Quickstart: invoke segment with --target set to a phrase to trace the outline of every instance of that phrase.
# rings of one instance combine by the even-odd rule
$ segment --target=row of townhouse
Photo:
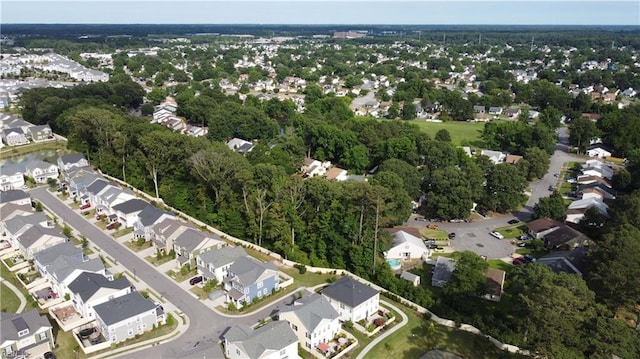
[[[25,185],[25,176],[32,178],[37,183],[45,183],[50,179],[57,179],[59,175],[58,168],[55,164],[48,163],[41,160],[32,160],[23,168],[20,164],[8,163],[2,166],[0,173],[0,191],[22,189]]]
[[[176,266],[180,268],[187,264],[192,268],[205,267],[204,262],[198,258],[201,254],[205,257],[213,255],[219,251],[227,250],[225,243],[219,236],[202,231],[187,222],[178,219],[174,214],[160,209],[136,197],[134,193],[119,186],[90,169],[86,160],[81,154],[60,156],[58,161],[70,193],[80,199],[83,209],[95,208],[97,216],[105,216],[110,223],[117,223],[127,228],[133,228],[134,237],[152,242],[156,249],[166,254],[175,253]],[[228,301],[239,307],[251,303],[254,299],[269,295],[274,291],[279,289],[279,272],[273,264],[259,262],[253,258],[245,255],[245,258],[234,258],[234,263],[228,263],[224,274],[215,277],[218,283],[224,283]],[[206,279],[214,279],[211,275],[206,275]]]
[[[202,126],[204,127],[190,125],[186,123],[185,119],[177,116],[176,115],[177,106],[172,99],[168,99],[158,106],[157,105],[153,113],[153,119],[150,123],[156,123],[164,126],[176,132],[178,132],[195,137],[200,137],[208,135],[208,127]]]
[[[607,200],[614,200],[617,194],[610,182],[614,174],[614,170],[610,167],[601,161],[596,159],[590,159],[585,162],[582,169],[582,174],[575,179],[578,185],[574,195],[579,199],[569,204],[566,214],[566,221],[577,224],[582,220],[590,209],[594,208],[603,216],[608,216],[608,209]]]
[[[20,116],[2,113],[0,119],[0,127],[2,139],[1,147],[5,145],[10,146],[15,146],[27,144],[31,142],[42,142],[56,139],[55,138],[49,125],[34,125],[22,119]]]
[[[226,357],[235,359],[256,358],[267,359],[294,358],[298,357],[298,346],[312,352],[316,351],[325,356],[335,355],[336,345],[336,339],[342,328],[342,322],[358,322],[370,318],[379,312],[379,292],[372,288],[350,277],[344,276],[330,284],[319,293],[315,293],[297,300],[291,304],[280,309],[277,314],[278,320],[254,330],[246,326],[239,325],[231,327],[224,336],[223,341]]]

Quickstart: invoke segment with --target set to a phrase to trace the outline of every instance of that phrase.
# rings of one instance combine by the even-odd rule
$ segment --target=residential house
[[[136,334],[141,334],[166,321],[163,309],[150,300],[144,297],[137,291],[132,292],[109,300],[93,307],[95,312],[97,324],[105,338],[112,343],[118,343],[134,337]]]
[[[528,233],[533,237],[538,239],[542,239],[547,234],[561,227],[562,223],[552,219],[548,218],[541,218],[525,223],[528,229]]]
[[[90,170],[82,169],[74,169],[69,170],[66,174],[63,174],[68,182],[68,192],[73,196],[78,196],[81,200],[82,204],[90,203],[89,200],[89,196],[84,189],[90,185],[97,179],[103,179],[102,175],[101,175]]]
[[[402,260],[419,259],[425,260],[429,255],[429,251],[424,242],[421,238],[413,235],[402,230],[392,233],[392,243],[390,248],[385,254],[385,259],[398,259]]]
[[[474,104],[473,109],[474,113],[479,113],[483,114],[486,113],[486,108],[485,106],[475,105]]]
[[[505,163],[511,164],[514,165],[518,163],[523,157],[518,155],[508,154],[505,159]]]
[[[14,358],[35,358],[43,356],[43,354],[52,350],[54,346],[54,337],[52,331],[52,327],[48,319],[45,315],[40,315],[36,308],[26,312],[20,313],[0,312],[0,356],[7,359]]]
[[[226,143],[229,148],[234,151],[243,154],[245,154],[249,152],[254,148],[254,144],[251,142],[238,138],[233,138]]]
[[[585,199],[589,198],[610,199],[616,199],[616,191],[602,183],[594,182],[594,183],[582,185],[579,185],[576,191],[576,193],[580,198]]]
[[[595,196],[588,196],[582,198],[584,199],[577,200],[570,203],[567,209],[567,214],[566,221],[573,223],[578,223],[584,218],[586,213],[590,208],[595,207],[601,215],[606,216],[608,215],[608,205],[604,203],[602,198]]]
[[[357,322],[370,316],[378,311],[380,293],[376,290],[348,276],[343,276],[323,289],[321,293],[329,302],[340,315],[340,321],[346,321]]]
[[[22,189],[25,185],[25,183],[22,169],[16,164],[8,163],[0,168],[0,191],[15,190]]]
[[[9,190],[0,191],[0,207],[10,203],[17,205],[31,205],[31,201],[30,197],[26,192],[22,190],[13,189]]]
[[[439,256],[437,259],[434,269],[433,269],[431,285],[437,287],[443,287],[450,280],[454,270],[455,270],[456,264],[455,259]]]
[[[536,238],[543,240],[546,247],[550,249],[569,248],[573,248],[587,244],[589,242],[589,238],[565,224],[548,218],[542,218],[527,223],[529,234]]]
[[[555,251],[537,259],[536,262],[547,266],[557,273],[562,272],[582,276],[588,265],[588,260],[585,251],[578,249],[567,251]]]
[[[586,153],[589,157],[593,157],[602,158],[611,157],[612,153],[612,150],[607,146],[601,143],[596,143],[591,145],[587,148]]]
[[[318,345],[330,343],[341,330],[340,315],[329,302],[325,297],[316,293],[299,299],[289,306],[285,307],[279,311],[279,320],[288,322],[291,328],[297,337],[301,346],[312,352]]]
[[[35,254],[45,249],[67,241],[67,237],[62,234],[58,229],[53,226],[31,225],[17,238],[17,248],[19,248],[25,258],[29,260],[32,259]]]
[[[33,213],[33,208],[29,205],[17,205],[12,203],[8,203],[0,206],[0,218],[4,221],[8,220],[16,216],[20,216],[27,215]]]
[[[191,224],[175,219],[166,218],[162,221],[152,226],[150,230],[151,239],[153,242],[155,247],[167,254],[174,249],[174,244],[175,238],[181,234],[186,230],[190,228],[194,228]]]
[[[65,173],[69,171],[73,168],[79,168],[88,167],[89,163],[85,157],[82,153],[76,153],[60,156],[57,161],[58,165],[60,171]]]
[[[15,146],[22,145],[30,143],[29,142],[25,134],[21,128],[7,128],[2,130],[2,140],[9,146]]]
[[[156,224],[161,222],[165,219],[170,218],[176,218],[173,214],[162,210],[152,205],[148,205],[139,213],[136,220],[133,225],[134,229],[134,238],[143,238],[146,240],[151,240],[151,227]]]
[[[188,263],[192,267],[194,267],[196,263],[196,256],[203,251],[211,249],[220,249],[225,243],[216,235],[208,235],[201,231],[192,228],[188,228],[178,235],[175,239],[173,244],[176,255],[176,261],[180,267]]]
[[[223,278],[224,286],[227,298],[227,302],[232,302],[238,309],[248,303],[252,303],[255,298],[261,298],[270,294],[274,291],[279,289],[279,273],[276,266],[272,263],[262,263],[251,256],[237,258],[229,268],[227,276]]]
[[[299,343],[297,338],[287,322],[283,321],[274,321],[254,330],[245,325],[236,325],[230,328],[224,335],[224,343],[225,357],[231,359],[269,359],[298,358],[298,347]]]
[[[489,107],[489,114],[494,115],[501,115],[503,111],[502,107]]]
[[[14,248],[18,248],[18,240],[21,235],[33,225],[38,225],[50,227],[54,226],[49,224],[45,215],[43,212],[31,212],[23,216],[15,216],[10,219],[3,219],[2,224],[4,234],[8,237],[6,239],[11,243]]]
[[[503,153],[498,151],[488,150],[481,150],[481,155],[486,156],[495,164],[503,163],[506,159],[506,155]]]
[[[85,259],[82,249],[76,246],[71,242],[64,242],[41,251],[34,255],[34,263],[35,267],[40,273],[43,278],[49,279],[49,268],[58,258],[69,257],[75,257],[80,262],[84,261]]]
[[[100,274],[88,272],[83,272],[70,282],[68,287],[74,308],[85,318],[95,318],[95,312],[94,307],[115,298],[121,297],[133,291],[133,286],[125,276],[111,281]]]
[[[95,203],[92,199],[92,205],[96,207],[97,212],[109,215],[109,219],[112,223],[119,219],[113,208],[118,205],[137,198],[131,190],[121,188],[113,184],[110,184],[103,188],[95,197]]]
[[[403,271],[400,276],[400,278],[409,281],[415,287],[419,286],[420,284],[420,276],[407,271]]]
[[[321,162],[317,160],[308,157],[304,159],[302,169],[301,167],[302,174],[304,178],[311,177],[320,176],[324,176],[331,165],[330,161]]]
[[[334,166],[333,166],[327,171],[325,176],[327,180],[345,181],[348,179],[347,170]]]
[[[598,176],[582,175],[584,176],[578,176],[576,180],[578,184],[583,185],[598,183],[602,184],[607,187],[611,188],[612,186],[611,182],[608,179]]]
[[[506,275],[505,271],[493,268],[488,268],[485,274],[487,279],[487,292],[482,298],[493,301],[498,302],[501,300],[501,297],[504,292],[504,284]]]
[[[508,108],[504,113],[510,118],[514,118],[519,116],[521,114],[521,110],[518,108]]]
[[[27,164],[25,174],[29,177],[34,179],[36,183],[46,183],[50,179],[57,179],[59,175],[58,168],[55,164],[48,163],[41,160],[35,160]]]
[[[35,126],[29,127],[29,135],[32,141],[36,142],[40,142],[54,140],[55,138],[49,124],[42,125]]]
[[[117,187],[117,185],[102,178],[98,178],[86,187],[85,186],[84,192],[88,197],[88,203],[92,204],[96,210],[97,213],[100,214],[104,211],[110,210],[102,204],[100,202],[98,198],[100,194],[105,192],[108,188],[113,187]]]
[[[127,201],[118,204],[111,207],[112,213],[116,215],[118,220],[121,224],[127,228],[133,227],[134,223],[138,220],[138,214],[151,205],[147,202],[137,198],[134,198]]]
[[[199,253],[196,257],[197,270],[199,275],[203,276],[204,280],[216,279],[217,283],[222,283],[224,277],[228,275],[229,268],[238,258],[248,256],[245,250],[241,247],[225,246],[216,250],[209,250]]]

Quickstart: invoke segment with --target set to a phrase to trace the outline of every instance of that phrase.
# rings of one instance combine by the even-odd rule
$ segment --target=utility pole
[[[479,37],[478,43],[480,46],[481,42],[481,34],[480,32]]]
[[[446,33],[443,33],[443,46],[446,46]]]
[[[532,35],[530,50],[530,52],[532,52],[534,48],[534,38]]]

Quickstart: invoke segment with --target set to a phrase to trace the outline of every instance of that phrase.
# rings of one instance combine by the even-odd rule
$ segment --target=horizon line
[[[636,24],[561,24],[557,23],[539,24],[532,23],[530,24],[515,23],[511,24],[504,24],[500,23],[492,24],[455,23],[429,24],[425,24],[409,23],[405,24],[393,23],[325,23],[313,24],[291,23],[72,23],[26,22],[18,22],[14,23],[3,23],[3,26],[10,25],[144,25],[163,25],[167,26],[178,25],[190,25],[199,26],[204,25],[213,26],[226,26],[230,25],[237,26],[326,26],[575,26],[594,27],[603,26],[636,27],[640,30],[640,25]]]

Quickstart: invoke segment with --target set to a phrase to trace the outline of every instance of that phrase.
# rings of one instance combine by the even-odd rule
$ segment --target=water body
[[[34,161],[39,160],[56,164],[58,156],[56,150],[42,150],[16,156],[11,156],[7,158],[3,157],[0,161],[0,170],[7,168],[16,168],[21,171],[24,172],[28,164]]]

